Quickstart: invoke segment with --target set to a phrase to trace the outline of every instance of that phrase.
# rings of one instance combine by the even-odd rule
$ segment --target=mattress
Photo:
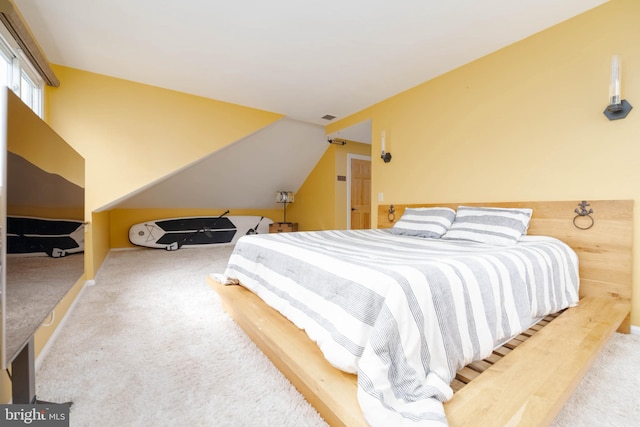
[[[453,393],[449,385],[459,369],[472,362],[487,357],[497,344],[525,330],[533,319],[577,304],[579,282],[577,256],[565,243],[551,237],[525,236],[516,245],[496,246],[466,241],[455,241],[394,235],[385,230],[344,230],[243,236],[236,244],[223,277],[226,283],[237,283],[249,289],[307,333],[318,345],[326,359],[337,369],[358,374],[358,399],[365,418],[373,426],[404,425],[447,425],[442,403],[451,398]]]

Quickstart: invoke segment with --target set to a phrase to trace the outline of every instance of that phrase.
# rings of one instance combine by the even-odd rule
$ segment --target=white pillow
[[[442,239],[467,240],[495,245],[511,245],[517,243],[522,236],[526,234],[532,213],[532,209],[526,208],[500,208],[478,207],[459,206],[453,223]]]
[[[405,208],[404,212],[400,220],[396,222],[390,230],[391,234],[412,236],[428,238],[440,238],[448,229],[451,225],[456,215],[454,210],[446,207],[435,207],[433,208]]]

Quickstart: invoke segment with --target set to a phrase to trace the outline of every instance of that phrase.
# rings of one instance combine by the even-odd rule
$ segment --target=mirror
[[[0,98],[1,142],[0,154],[1,188],[1,234],[0,269],[2,273],[1,300],[2,365],[5,369],[31,340],[34,333],[52,314],[53,310],[74,284],[81,279],[84,272],[84,159],[31,110],[11,91],[4,87]]]

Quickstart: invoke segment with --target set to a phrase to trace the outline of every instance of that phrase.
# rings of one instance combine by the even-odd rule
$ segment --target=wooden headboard
[[[576,209],[581,210],[579,201],[519,202],[479,203],[456,203],[385,205],[378,205],[378,228],[387,228],[392,226],[395,220],[399,219],[406,207],[426,207],[445,206],[454,209],[461,205],[472,206],[503,207],[523,207],[532,208],[533,212],[528,234],[533,235],[545,235],[555,237],[565,242],[575,250],[579,257],[580,291],[580,296],[605,296],[630,302],[632,291],[633,204],[633,200],[598,200],[589,202],[586,208],[594,211],[588,216],[577,216]],[[628,317],[619,330],[627,333],[630,328],[630,321]],[[389,210],[392,205],[394,212],[391,216]]]

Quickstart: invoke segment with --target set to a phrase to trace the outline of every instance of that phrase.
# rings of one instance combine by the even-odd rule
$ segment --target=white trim
[[[4,43],[2,43],[3,51],[7,54],[12,55],[10,56],[15,56],[15,53],[20,47],[16,41],[13,36],[3,23],[0,23],[0,37]]]
[[[40,89],[44,88],[44,80],[37,71],[33,64],[30,61],[21,48],[16,51],[16,55],[20,60],[21,68],[29,77],[34,85]]]
[[[347,158],[347,200],[346,207],[347,205],[346,214],[346,228],[351,230],[351,167],[351,160],[354,159],[371,161],[371,156],[356,154],[348,153]]]
[[[640,326],[637,326],[631,325],[630,330],[631,334],[638,335],[640,335]]]

